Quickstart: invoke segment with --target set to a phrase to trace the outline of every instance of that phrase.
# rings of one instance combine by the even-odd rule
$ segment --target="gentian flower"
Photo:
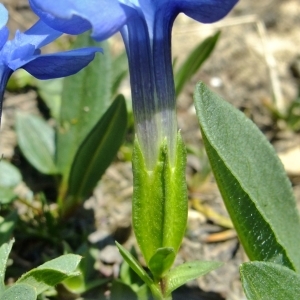
[[[17,31],[14,39],[8,41],[9,30],[6,26],[8,19],[8,13],[3,4],[0,4],[0,121],[1,119],[2,101],[6,85],[10,77],[14,71],[20,68],[24,69],[34,76],[39,79],[50,79],[68,76],[77,72],[87,65],[93,60],[95,53],[102,50],[96,47],[85,48],[45,55],[40,54],[40,48],[48,44],[63,34],[62,32],[53,29],[40,20],[29,29],[23,33]]]
[[[215,22],[225,16],[239,0],[91,0],[87,1],[77,0],[62,0],[58,1],[48,0],[29,0],[31,7],[40,18],[48,25],[57,30],[72,34],[78,34],[92,28],[92,37],[97,40],[103,40],[120,31],[124,40],[129,62],[134,115],[137,135],[145,159],[150,171],[155,165],[162,142],[166,140],[170,153],[171,165],[174,161],[175,157],[176,134],[177,128],[176,122],[174,85],[171,56],[171,29],[176,16],[181,12],[200,22],[207,23]]]

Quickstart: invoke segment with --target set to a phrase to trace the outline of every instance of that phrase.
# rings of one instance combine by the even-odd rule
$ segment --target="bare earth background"
[[[274,94],[278,101],[276,105],[282,110],[296,98],[299,84],[289,68],[297,62],[300,46],[300,4],[298,0],[263,0],[257,1],[241,0],[232,13],[222,21],[212,25],[199,24],[182,15],[176,20],[173,32],[173,56],[178,58],[178,64],[185,58],[194,46],[217,30],[222,30],[221,38],[213,54],[178,99],[178,123],[186,143],[193,148],[202,150],[202,143],[192,99],[194,87],[197,81],[202,80],[225,99],[240,109],[257,124],[278,151],[289,175],[300,207],[300,134],[289,131],[283,122],[275,122],[270,111],[265,107],[271,102]],[[248,260],[237,238],[234,230],[230,228],[230,222],[212,174],[203,180],[201,175],[207,168],[207,158],[194,155],[188,155],[187,177],[189,189],[190,205],[187,231],[176,263],[194,260],[216,260],[225,262],[224,267],[188,284],[189,289],[183,288],[175,295],[174,299],[245,299],[240,282],[238,268],[239,264]],[[102,249],[96,266],[104,276],[116,275],[122,260],[111,240],[118,239],[128,248],[136,243],[130,228],[132,184],[131,163],[117,159],[107,171],[94,193],[93,197],[86,202],[85,209],[94,209],[96,230],[88,237],[91,242],[97,242]],[[37,104],[37,95],[33,89],[20,94],[7,93],[5,97],[0,142],[1,151],[6,159],[16,162],[15,154],[16,138],[14,128],[14,115],[17,110],[40,114]],[[37,18],[29,11],[27,0],[2,0],[10,12],[9,26],[12,33],[18,28],[25,31]],[[118,37],[111,42],[116,52],[123,48]],[[121,88],[125,95],[129,95],[129,85],[126,81]],[[29,193],[25,183],[19,187],[21,193]]]

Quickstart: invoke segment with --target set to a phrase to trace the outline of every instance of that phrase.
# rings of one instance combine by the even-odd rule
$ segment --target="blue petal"
[[[31,7],[40,18],[50,26],[60,31],[71,34],[79,34],[91,28],[93,29],[92,37],[98,40],[106,39],[121,29],[132,15],[127,13],[129,12],[128,7],[133,8],[140,14],[144,16],[149,28],[152,28],[158,13],[161,18],[164,14],[171,15],[170,19],[174,18],[181,12],[198,21],[205,23],[209,23],[217,21],[226,15],[239,0],[89,0],[88,2],[80,0],[60,0],[59,2],[50,0],[29,0]]]
[[[7,41],[9,35],[9,31],[7,27],[3,27],[0,31],[0,50],[2,49],[4,45]]]
[[[56,30],[71,34],[78,34],[92,28],[92,36],[98,40],[103,40],[109,37],[118,31],[125,23],[127,19],[127,15],[126,14],[117,0],[89,0],[88,5],[86,1],[78,0],[62,0],[58,1],[42,0],[29,0],[32,9],[44,22]]]
[[[10,69],[14,71],[19,68],[23,66],[26,63],[34,58],[35,58],[35,52],[36,50],[34,46],[30,44],[25,44],[21,46],[16,45],[10,41],[8,42],[7,42],[3,49],[2,54],[2,58],[5,63]]]
[[[176,7],[178,7],[179,11],[196,20],[203,23],[210,23],[215,22],[226,16],[233,7],[239,0],[184,0],[186,1],[180,0],[170,1],[176,3]]]
[[[40,20],[36,23],[28,30],[24,34],[17,30],[14,39],[7,41],[8,31],[4,32],[5,28],[0,31],[0,47],[3,46],[2,48],[1,55],[2,61],[6,63],[12,70],[16,70],[36,56],[39,52],[39,48],[49,43],[59,37],[62,33],[51,28]],[[1,35],[3,33],[3,38]]]
[[[55,30],[44,23],[43,21],[39,20],[29,29],[19,36],[20,42],[25,44],[29,43],[35,46],[36,49],[40,48],[50,43],[57,38],[62,35],[62,32]]]
[[[81,15],[77,15],[76,5],[76,1],[68,0],[59,1],[58,3],[53,1],[39,1],[29,0],[30,5],[33,11],[47,24],[56,30],[64,32],[70,34],[79,34],[84,32],[91,28],[91,24],[88,20],[81,17]]]
[[[8,19],[8,12],[4,6],[4,5],[0,3],[0,51],[6,42],[8,38],[9,32],[6,26]]]
[[[53,54],[42,55],[38,56],[21,67],[27,71],[35,77],[39,79],[50,79],[68,76],[76,73],[89,64],[94,58],[96,52],[102,52],[101,48],[92,47],[88,48],[84,48]]]
[[[7,24],[8,18],[8,12],[4,6],[4,5],[0,3],[0,29],[1,29]]]

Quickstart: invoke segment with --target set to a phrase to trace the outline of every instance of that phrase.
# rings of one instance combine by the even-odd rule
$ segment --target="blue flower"
[[[95,53],[102,50],[95,47],[79,49],[51,54],[40,55],[40,48],[48,44],[63,34],[61,32],[53,29],[40,20],[24,33],[17,31],[14,39],[8,41],[9,30],[6,26],[8,19],[8,13],[3,4],[0,4],[0,121],[1,119],[1,114],[2,102],[5,88],[10,77],[14,71],[20,68],[24,69],[34,76],[39,79],[49,79],[67,76],[71,75],[77,72],[87,65],[93,60]]]
[[[129,62],[133,105],[137,135],[149,169],[155,165],[159,149],[163,140],[166,139],[170,150],[171,164],[175,158],[175,148],[177,127],[176,122],[174,84],[171,57],[171,32],[173,23],[178,14],[182,12],[188,16],[200,22],[207,23],[215,22],[225,16],[239,0],[91,0],[87,1],[77,0],[62,0],[58,1],[46,0],[29,0],[31,7],[45,23],[57,30],[72,34],[78,34],[92,28],[92,37],[98,40],[106,39],[120,30],[124,40]]]

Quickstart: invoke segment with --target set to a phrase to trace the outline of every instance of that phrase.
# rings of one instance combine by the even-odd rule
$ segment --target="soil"
[[[193,93],[196,82],[202,80],[225,99],[241,110],[254,121],[272,143],[279,154],[289,155],[290,151],[298,147],[300,138],[298,133],[290,130],[282,120],[275,119],[270,106],[282,112],[286,111],[291,102],[297,98],[299,83],[291,69],[297,62],[300,46],[300,6],[298,0],[262,0],[258,1],[242,0],[226,19],[215,24],[207,25],[200,24],[182,15],[175,22],[173,33],[173,55],[179,65],[193,48],[205,38],[218,30],[222,31],[221,37],[213,54],[200,70],[192,79],[178,99],[178,124],[187,146],[203,150],[201,136],[193,104]],[[189,283],[174,294],[174,299],[218,299],[239,300],[246,299],[241,286],[239,275],[239,265],[248,260],[236,236],[235,231],[228,226],[229,218],[212,174],[203,175],[207,169],[207,161],[206,156],[188,155],[187,175],[190,203],[187,231],[175,264],[186,261],[199,260],[217,260],[225,263],[223,267],[199,279]],[[98,270],[105,276],[116,276],[122,260],[111,241],[115,239],[128,248],[136,244],[131,228],[131,210],[132,180],[131,163],[121,160],[121,155],[108,169],[90,199],[85,202],[84,209],[93,209],[95,230],[87,237],[89,241],[98,245],[101,250],[98,260]],[[6,92],[5,97],[0,142],[1,152],[5,158],[14,162],[16,158],[16,138],[14,128],[14,116],[17,110],[37,114],[41,113],[36,92],[29,88],[16,94]],[[29,27],[36,19],[29,10],[27,0],[2,0],[11,13],[9,26],[12,33],[18,28],[23,30]],[[300,162],[300,155],[296,156],[291,161],[284,164],[291,179],[300,209],[300,169],[291,171],[291,165]],[[27,181],[19,189],[19,194],[30,192]],[[129,88],[127,80],[123,85],[123,94],[128,94]],[[117,37],[113,43],[117,50],[121,47]]]

